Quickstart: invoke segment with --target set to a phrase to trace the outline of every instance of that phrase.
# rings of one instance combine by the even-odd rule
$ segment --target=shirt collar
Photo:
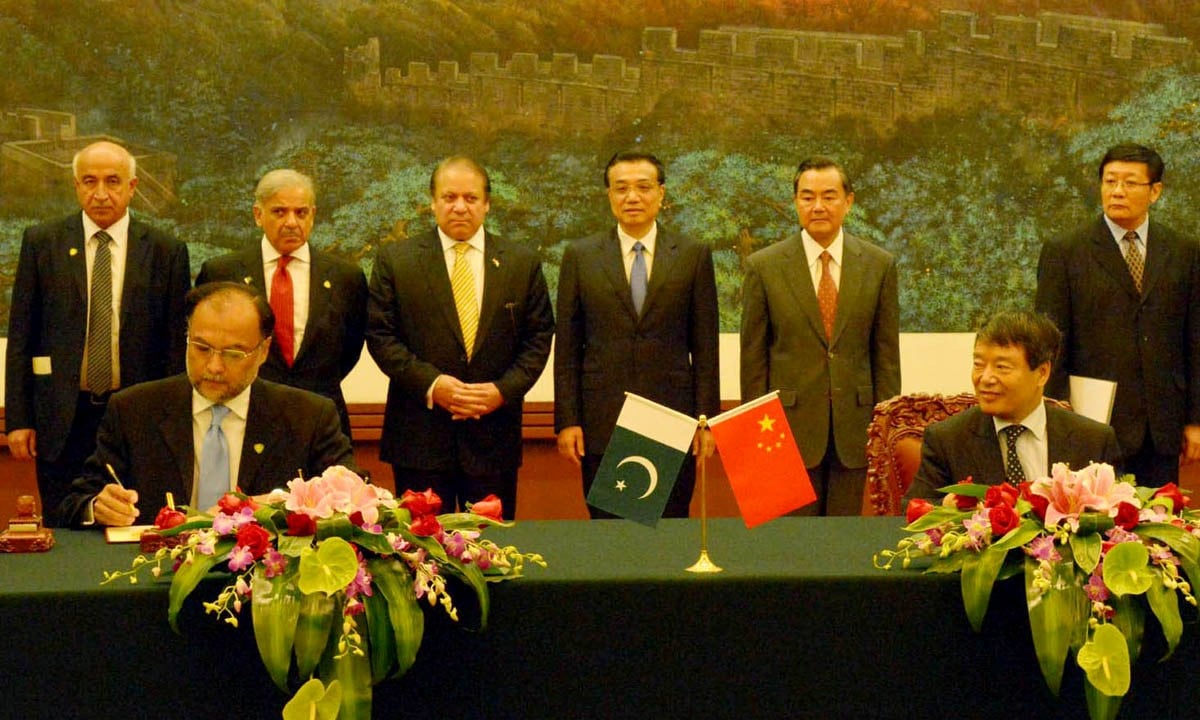
[[[1104,220],[1108,226],[1114,238],[1119,244],[1124,238],[1127,230],[1117,224],[1106,215],[1103,215]],[[1148,238],[1149,213],[1144,220],[1135,230],[1138,235],[1140,243],[1144,245]]]
[[[805,251],[808,265],[811,266],[818,262],[822,252],[826,251],[830,253],[833,262],[840,267],[842,263],[844,244],[844,232],[840,229],[834,239],[827,248],[823,247],[809,235],[806,230],[802,230],[801,236]]]
[[[248,409],[253,382],[238,395],[222,404],[229,408],[232,413],[244,421],[248,416]],[[215,403],[203,396],[193,388],[192,395],[192,413],[193,417],[204,411],[209,410]]]
[[[1038,403],[1037,407],[1027,416],[1017,423],[1008,422],[995,417],[993,419],[995,430],[999,433],[1002,429],[1011,425],[1018,424],[1022,425],[1040,441],[1044,439],[1046,435],[1047,414],[1046,409],[1045,402],[1043,401]]]
[[[281,255],[268,240],[264,233],[261,240],[262,253],[264,264],[269,263],[276,262]],[[310,254],[309,243],[306,242],[289,255],[294,260],[299,260],[306,263],[310,262]]]
[[[635,243],[640,242],[643,244],[644,250],[648,255],[653,256],[655,248],[657,233],[657,223],[654,223],[644,237],[640,238],[635,238],[627,233],[618,223],[617,228],[617,233],[623,256],[627,255],[632,252]]]
[[[481,225],[473,236],[465,241],[458,241],[444,233],[439,226],[437,231],[442,245],[444,253],[449,251],[460,242],[465,242],[480,252],[484,253],[484,247],[485,231],[483,226]]]
[[[98,232],[104,230],[112,239],[115,244],[120,245],[127,241],[130,222],[130,215],[127,210],[126,213],[118,220],[113,223],[107,228],[101,228],[88,216],[86,212],[81,212],[83,224],[85,240],[89,240]]]

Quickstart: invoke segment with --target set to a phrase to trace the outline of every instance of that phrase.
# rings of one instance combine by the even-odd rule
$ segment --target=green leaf
[[[282,715],[283,720],[336,720],[341,701],[341,684],[335,679],[326,687],[318,678],[312,678],[301,686],[294,696],[284,707]]]
[[[1008,550],[1026,545],[1036,537],[1044,532],[1040,523],[1034,520],[1025,518],[1020,525],[992,544],[992,547],[1004,550]]]
[[[1068,558],[1052,564],[1050,574],[1050,587],[1043,590],[1033,585],[1040,564],[1036,559],[1026,556],[1024,560],[1026,598],[1032,639],[1044,679],[1053,694],[1059,694],[1067,654],[1073,643],[1074,630],[1080,626],[1087,612],[1086,603],[1073,562]]]
[[[388,613],[396,654],[396,670],[392,677],[403,675],[414,663],[423,638],[424,624],[424,615],[412,589],[412,577],[408,569],[400,562],[383,558],[370,560],[368,566],[377,589],[388,603]]]
[[[207,555],[192,550],[190,561],[183,563],[175,573],[170,586],[168,616],[169,624],[174,631],[181,634],[177,624],[177,617],[185,600],[201,581],[218,563],[227,560],[228,553],[234,545],[234,539],[217,541],[213,554]]]
[[[975,483],[959,483],[952,485],[943,487],[938,489],[938,492],[948,493],[979,499],[983,499],[986,495],[989,486]]]
[[[1193,535],[1185,529],[1165,523],[1147,523],[1137,527],[1136,532],[1139,536],[1160,541],[1170,547],[1174,553],[1184,559],[1193,563],[1200,563],[1200,539]]]
[[[358,559],[352,545],[340,537],[327,537],[317,549],[307,548],[300,554],[300,566],[298,587],[303,594],[322,592],[331,595],[343,589],[356,578],[358,570]]]
[[[1103,579],[1106,586],[1117,596],[1131,594],[1135,595],[1145,593],[1155,579],[1153,571],[1148,567],[1149,555],[1145,545],[1140,542],[1123,542],[1113,547],[1106,553],[1103,569]]]
[[[451,557],[449,564],[443,566],[460,577],[475,590],[480,606],[481,613],[479,630],[486,629],[489,610],[489,597],[486,578],[478,566],[473,563],[463,563]]]
[[[937,557],[925,572],[931,574],[950,574],[959,572],[962,570],[964,558],[968,553],[955,553],[945,558]]]
[[[1102,624],[1093,631],[1092,638],[1077,653],[1077,663],[1086,673],[1088,681],[1099,691],[1105,695],[1117,697],[1123,696],[1127,693],[1130,683],[1130,659],[1125,637],[1118,628],[1110,624]]]
[[[501,521],[472,513],[448,513],[437,516],[444,530],[461,530],[465,529],[476,530],[482,526],[501,527],[513,527],[516,523]]]
[[[376,684],[388,678],[397,662],[395,637],[393,633],[388,611],[388,603],[381,593],[375,593],[369,596],[360,597],[365,606],[366,632],[369,638],[372,682]]]
[[[1169,648],[1161,660],[1166,660],[1171,656],[1181,637],[1183,628],[1179,607],[1179,602],[1176,590],[1166,588],[1160,580],[1152,583],[1146,594],[1149,605],[1159,622]]]
[[[299,678],[308,678],[317,666],[330,641],[336,602],[325,593],[309,593],[301,596],[299,612],[294,639],[294,647]]]
[[[296,536],[280,535],[277,541],[277,549],[283,556],[299,558],[306,548],[311,548],[313,543],[313,536]]]
[[[903,530],[910,532],[920,532],[939,527],[948,523],[954,523],[971,515],[972,511],[961,511],[954,507],[938,506],[913,522],[905,526]]]
[[[972,628],[977,632],[981,631],[983,619],[986,613],[993,585],[1005,558],[1007,551],[989,547],[978,553],[964,552],[959,554],[964,556],[961,577],[961,587],[965,610]]]
[[[300,610],[299,596],[289,578],[283,576],[267,579],[259,568],[255,573],[252,588],[251,602],[252,622],[256,642],[260,655],[272,679],[281,690],[288,691],[288,677],[291,665],[297,622]]]
[[[351,539],[355,527],[351,522],[348,516],[342,513],[338,513],[329,518],[317,520],[315,536],[319,543],[331,538],[339,538],[345,540]]]
[[[1103,544],[1102,536],[1094,533],[1084,535],[1073,533],[1068,538],[1075,561],[1084,572],[1089,574],[1093,572],[1099,563]]]

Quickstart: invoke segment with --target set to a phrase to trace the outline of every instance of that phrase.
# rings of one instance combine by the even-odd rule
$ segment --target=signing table
[[[682,571],[698,558],[699,524],[696,520],[665,520],[654,530],[623,521],[541,521],[489,533],[497,542],[544,554],[549,568],[530,567],[524,579],[492,586],[492,616],[486,632],[467,633],[429,608],[426,637],[415,666],[404,678],[376,687],[376,718],[982,718],[1085,717],[1078,671],[1069,667],[1061,703],[1046,691],[1033,654],[1019,580],[998,587],[982,634],[972,634],[961,606],[957,577],[873,569],[871,555],[900,538],[898,518],[783,518],[750,531],[734,518],[710,521],[709,552],[725,572],[704,576]],[[215,598],[222,581],[203,584],[182,613],[183,636],[175,635],[166,624],[167,584],[146,577],[137,584],[99,585],[103,570],[126,569],[137,551],[133,545],[106,545],[99,533],[58,530],[58,546],[48,554],[0,555],[0,688],[0,716],[18,718],[277,718],[285,698],[271,683],[256,654],[247,611],[238,630],[203,614],[198,600]],[[1195,718],[1200,706],[1200,640],[1191,622],[1174,657],[1161,665],[1157,625],[1148,619],[1146,646],[1121,718]]]

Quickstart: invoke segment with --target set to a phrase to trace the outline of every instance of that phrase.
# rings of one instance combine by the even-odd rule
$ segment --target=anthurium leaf
[[[283,720],[336,720],[341,702],[341,686],[337,680],[332,680],[327,688],[318,678],[312,678],[301,686],[294,696],[284,707],[282,714]]]
[[[234,539],[219,540],[212,554],[208,555],[192,550],[190,559],[182,564],[176,571],[172,579],[169,594],[168,620],[171,627],[176,633],[181,633],[177,625],[177,617],[185,600],[207,574],[219,563],[227,559],[228,553],[234,545]]]
[[[1138,595],[1128,595],[1126,596],[1111,596],[1108,601],[1108,605],[1113,609],[1113,615],[1110,621],[1125,637],[1131,663],[1139,657],[1144,630],[1145,620],[1145,604]]]
[[[1069,539],[1070,546],[1076,562],[1085,573],[1091,574],[1099,563],[1100,559],[1103,541],[1101,535],[1094,533],[1084,535],[1072,533]]]
[[[977,553],[965,552],[960,554],[964,556],[961,577],[961,588],[965,609],[972,628],[977,632],[981,631],[983,619],[986,613],[993,585],[1003,563],[1007,551],[989,547]]]
[[[1113,624],[1102,624],[1094,629],[1091,640],[1080,649],[1077,655],[1078,666],[1085,671],[1088,681],[1098,690],[1105,695],[1117,697],[1126,695],[1130,684],[1130,659],[1125,637]]]
[[[1149,555],[1145,545],[1140,542],[1122,542],[1113,547],[1106,553],[1103,568],[1103,581],[1110,591],[1119,596],[1130,594],[1135,595],[1145,593],[1155,579],[1155,575],[1148,565]]]
[[[1171,656],[1181,637],[1183,627],[1179,607],[1179,601],[1176,591],[1168,588],[1159,580],[1152,583],[1146,594],[1149,605],[1159,622],[1169,648],[1161,660],[1165,660]]]
[[[344,588],[355,579],[358,571],[358,562],[356,553],[350,543],[340,537],[335,536],[326,538],[317,549],[307,548],[300,555],[298,587],[303,594],[322,592],[330,595]]]
[[[1073,629],[1081,625],[1086,610],[1086,599],[1080,589],[1073,562],[1064,560],[1051,564],[1048,587],[1040,587],[1033,582],[1038,578],[1040,562],[1027,555],[1024,560],[1026,600],[1034,648],[1046,683],[1053,694],[1059,694],[1066,658],[1073,641]]]

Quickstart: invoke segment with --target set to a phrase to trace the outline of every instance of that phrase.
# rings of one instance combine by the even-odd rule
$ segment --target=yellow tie
[[[465,254],[471,247],[466,241],[458,241],[454,248],[456,256],[451,279],[452,289],[468,359],[472,356],[479,320],[479,311],[475,295],[475,279]]]

